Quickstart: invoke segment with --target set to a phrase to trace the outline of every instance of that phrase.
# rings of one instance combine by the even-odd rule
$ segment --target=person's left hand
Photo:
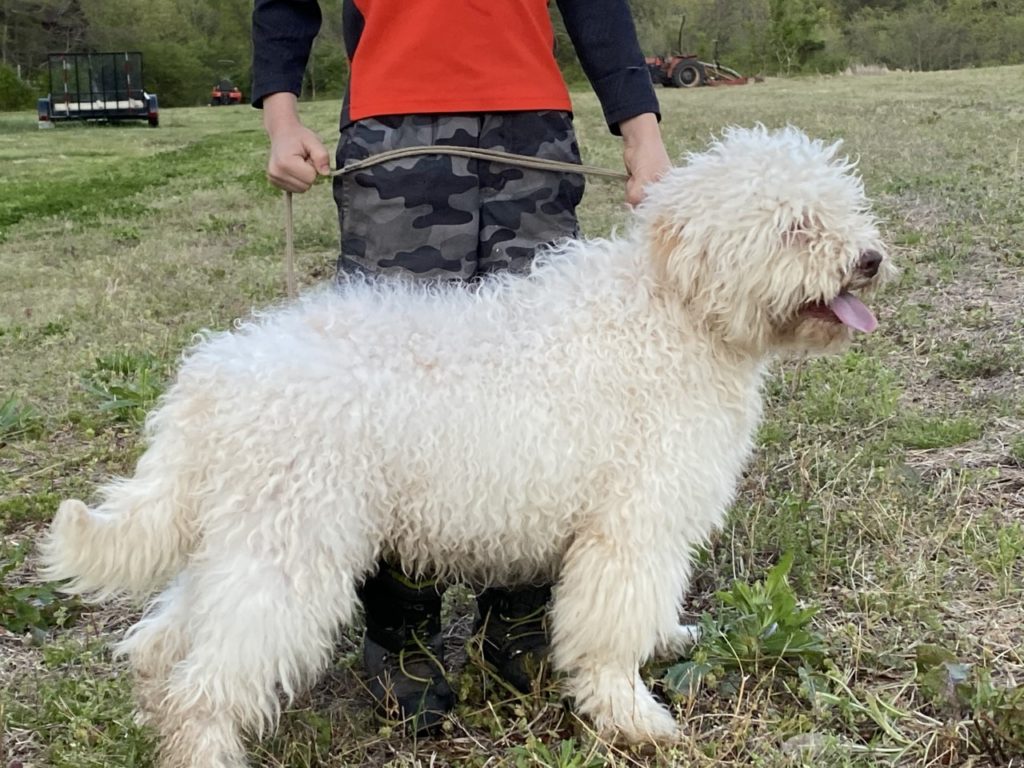
[[[629,177],[626,183],[626,202],[632,206],[637,205],[644,198],[647,185],[659,178],[672,166],[663,142],[656,117],[653,113],[645,113],[623,121],[619,126],[624,142],[623,160]]]

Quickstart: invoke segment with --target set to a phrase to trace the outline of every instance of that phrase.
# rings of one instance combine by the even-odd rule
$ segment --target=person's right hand
[[[328,175],[330,171],[330,160],[328,152],[319,138],[314,132],[302,125],[298,118],[295,97],[289,93],[271,94],[264,101],[264,122],[271,141],[270,153],[267,170],[268,178],[273,185],[290,192],[304,192],[312,186],[318,175]]]

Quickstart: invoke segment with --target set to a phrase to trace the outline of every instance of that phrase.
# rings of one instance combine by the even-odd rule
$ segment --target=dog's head
[[[839,348],[851,339],[855,331],[870,332],[877,322],[860,297],[871,294],[893,271],[853,163],[838,156],[839,145],[812,140],[793,127],[771,133],[762,127],[752,129],[730,129],[706,151],[689,157],[686,163],[649,188],[646,200],[637,211],[642,239],[649,248],[660,287],[719,342],[760,355],[771,351],[820,352]]]

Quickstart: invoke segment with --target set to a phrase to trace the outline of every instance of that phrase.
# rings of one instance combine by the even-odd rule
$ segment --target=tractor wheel
[[[159,126],[159,116],[149,116],[148,119],[148,125],[155,128]]]
[[[703,68],[695,63],[686,63],[678,66],[672,73],[671,79],[674,85],[678,87],[687,88],[699,86],[703,84],[704,80]]]

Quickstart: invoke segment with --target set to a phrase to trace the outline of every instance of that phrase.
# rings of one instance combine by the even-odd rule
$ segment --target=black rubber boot
[[[483,629],[482,648],[485,662],[504,680],[521,693],[532,692],[535,681],[541,681],[546,673],[549,644],[547,629],[547,609],[551,594],[551,585],[513,589],[489,588],[477,596],[479,612],[477,630]]]
[[[389,720],[404,723],[414,734],[423,735],[436,730],[454,705],[454,695],[445,677],[443,659],[443,639],[441,633],[441,592],[433,580],[413,582],[395,568],[382,562],[379,572],[367,580],[359,591],[366,615],[366,632],[364,640],[364,664],[368,677],[368,687],[382,715]]]

